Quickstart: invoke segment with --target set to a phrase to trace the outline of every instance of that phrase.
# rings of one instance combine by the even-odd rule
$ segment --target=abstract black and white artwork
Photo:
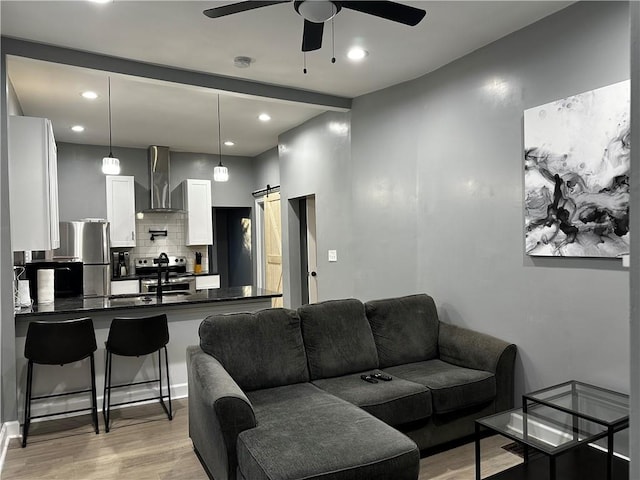
[[[629,193],[630,143],[630,81],[619,83],[576,95],[526,110],[524,114],[524,147],[525,245],[527,254],[534,256],[616,257],[629,253]]]

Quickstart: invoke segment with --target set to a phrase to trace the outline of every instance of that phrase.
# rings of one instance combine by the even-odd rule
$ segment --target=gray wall
[[[300,278],[299,218],[296,211],[297,203],[295,199],[311,195],[316,196],[316,218],[318,262],[318,291],[320,299],[341,298],[351,296],[353,283],[351,251],[352,223],[350,210],[351,192],[350,113],[327,112],[312,119],[301,126],[287,132],[279,137],[282,223],[283,273],[283,295],[285,304],[296,308],[301,302]],[[338,262],[330,264],[327,260],[327,252],[330,248],[337,250]]]
[[[0,389],[0,422],[3,423],[17,419],[16,374],[15,343],[15,327],[13,311],[13,262],[11,244],[9,205],[7,127],[8,103],[8,79],[6,73],[6,56],[1,54],[0,59],[0,202],[0,254],[0,367],[2,383]]]
[[[424,291],[434,296],[444,320],[488,332],[518,344],[518,393],[574,378],[621,390],[629,391],[629,276],[618,260],[526,257],[523,252],[523,110],[528,108],[629,78],[629,39],[628,4],[620,2],[582,2],[473,53],[429,75],[355,100],[352,114],[353,209],[353,294],[362,299]]]
[[[75,220],[88,217],[106,217],[106,188],[105,177],[101,171],[102,158],[108,153],[108,147],[100,146],[59,143],[58,149],[59,208],[61,220]],[[230,180],[226,183],[216,183],[212,181],[212,200],[214,206],[252,206],[253,171],[252,159],[245,157],[223,157],[223,162],[230,170]],[[131,175],[135,177],[136,187],[136,210],[149,208],[149,173],[146,149],[113,147],[113,154],[120,159],[121,175]],[[175,189],[185,178],[212,179],[212,169],[218,162],[218,156],[206,154],[175,152],[171,152],[171,190]]]
[[[12,83],[8,80],[8,115],[17,115],[21,116],[24,115],[18,98]]]
[[[278,148],[274,147],[255,157],[254,162],[254,186],[253,191],[265,189],[267,185],[273,186],[280,185],[280,170]]]
[[[616,259],[529,258],[524,253],[523,226],[523,111],[528,108],[629,78],[629,37],[628,4],[621,2],[581,2],[416,80],[355,99],[351,113],[351,138],[338,136],[329,126],[349,122],[349,114],[324,114],[280,137],[280,170],[283,198],[288,199],[316,193],[318,222],[319,298],[324,299],[354,296],[363,300],[422,292],[433,294],[443,320],[493,334],[518,344],[517,399],[522,392],[574,378],[625,391],[629,391],[629,274]],[[298,272],[295,204],[283,204],[284,300],[295,307],[300,286],[286,272]],[[328,248],[338,249],[338,263],[327,263]]]

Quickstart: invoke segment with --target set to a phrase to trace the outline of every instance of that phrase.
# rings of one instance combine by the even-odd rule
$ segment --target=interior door
[[[281,293],[283,292],[282,251],[281,230],[281,214],[280,193],[272,193],[266,196],[264,203],[265,227],[265,289]],[[272,307],[283,307],[283,298],[272,298]]]
[[[317,255],[316,236],[316,207],[315,196],[309,196],[306,200],[307,245],[308,284],[309,303],[317,303],[318,299]]]

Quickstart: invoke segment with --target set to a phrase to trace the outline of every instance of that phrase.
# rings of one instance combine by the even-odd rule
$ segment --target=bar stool
[[[97,435],[99,433],[97,405],[94,354],[97,348],[93,324],[90,318],[77,319],[61,321],[33,321],[29,323],[25,343],[24,357],[28,360],[27,380],[25,400],[25,413],[23,429],[22,448],[26,446],[30,423],[32,419],[46,417],[91,410],[92,414],[92,421]],[[90,357],[91,377],[91,388],[87,389],[32,397],[33,364],[50,365],[63,365],[76,362],[87,358]],[[91,392],[92,406],[84,408],[55,413],[31,416],[31,401],[55,397],[85,393]]]
[[[162,406],[170,421],[172,418],[172,412],[168,360],[167,350],[166,346],[169,340],[169,335],[166,314],[146,317],[130,318],[119,317],[112,320],[109,331],[108,338],[105,344],[106,355],[105,376],[103,403],[103,412],[106,432],[109,432],[110,418],[110,407],[159,399]],[[111,385],[111,379],[113,355],[133,357],[151,354],[158,351],[158,378],[150,380],[117,385]],[[158,382],[159,390],[159,396],[111,404],[111,389]],[[161,353],[164,349],[167,389],[167,395],[163,394],[162,383],[162,368]],[[165,404],[164,398],[168,398],[168,409]]]

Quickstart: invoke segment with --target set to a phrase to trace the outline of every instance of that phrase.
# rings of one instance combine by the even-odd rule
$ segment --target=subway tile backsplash
[[[157,257],[162,251],[171,256],[183,256],[187,258],[187,270],[191,272],[194,268],[196,252],[202,252],[203,271],[207,272],[208,262],[208,249],[206,245],[200,246],[185,246],[186,213],[177,212],[167,213],[162,212],[154,213],[145,212],[142,218],[136,218],[136,247],[130,250],[130,258],[145,257]],[[167,236],[156,236],[152,242],[149,230],[167,230]]]

